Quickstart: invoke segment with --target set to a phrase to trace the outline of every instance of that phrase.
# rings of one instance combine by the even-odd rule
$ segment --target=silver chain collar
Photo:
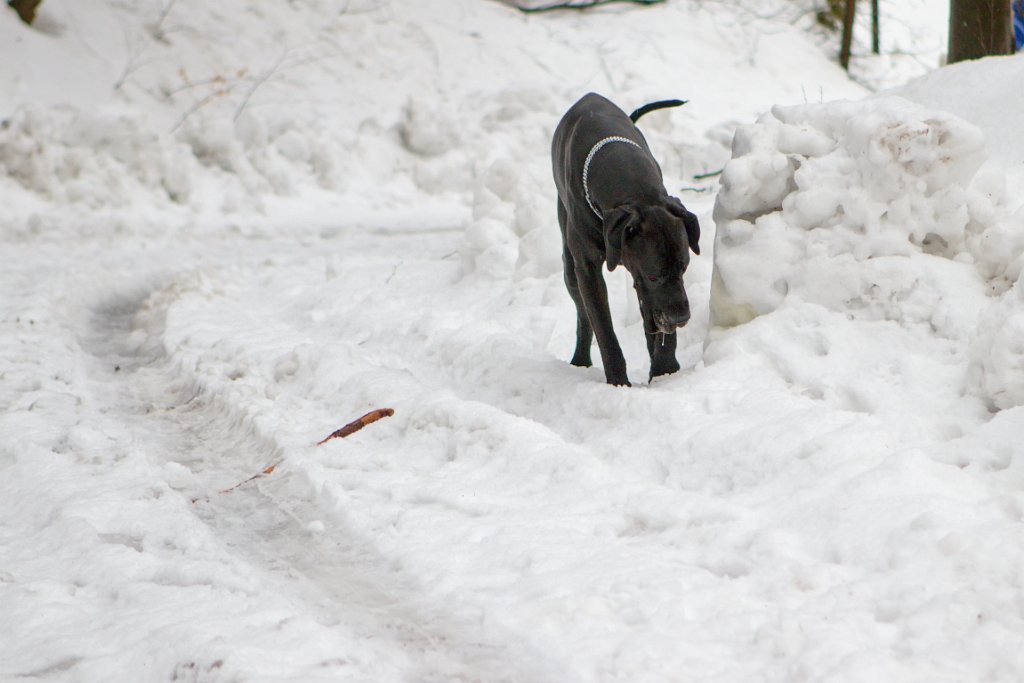
[[[595,144],[590,150],[584,162],[582,178],[582,182],[586,200],[593,212],[600,218],[601,214],[593,202],[590,196],[588,184],[589,167],[595,155],[601,148],[610,143],[619,142],[630,144],[642,150],[640,145],[633,140],[620,136],[611,136],[602,139]]]

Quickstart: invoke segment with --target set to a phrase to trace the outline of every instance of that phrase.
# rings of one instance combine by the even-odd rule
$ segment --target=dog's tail
[[[630,114],[630,119],[634,124],[642,116],[652,111],[665,108],[677,107],[687,103],[687,100],[672,99],[654,102],[641,106]]]

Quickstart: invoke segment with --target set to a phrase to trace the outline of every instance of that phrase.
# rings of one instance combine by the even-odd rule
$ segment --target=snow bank
[[[734,158],[725,170],[714,216],[719,229],[716,247],[717,282],[712,309],[715,324],[736,324],[776,309],[791,295],[838,310],[850,309],[876,318],[902,316],[903,309],[886,311],[884,306],[909,285],[899,278],[910,269],[912,284],[936,262],[918,257],[927,254],[951,258],[964,251],[970,217],[966,187],[984,158],[981,132],[953,118],[891,99],[793,108],[776,107],[754,125],[739,128],[733,146]],[[890,278],[880,278],[893,257],[904,257]],[[942,288],[941,274],[933,274],[931,289]]]
[[[930,73],[894,89],[892,93],[931,108],[952,113],[982,128],[985,132],[992,161],[1010,170],[1024,164],[1024,137],[1021,133],[1021,121],[1024,117],[1024,98],[1016,96],[1019,85],[1024,79],[1024,53],[1006,57],[995,57],[958,63]]]
[[[195,159],[184,145],[176,145],[141,126],[136,118],[112,112],[59,109],[50,110],[30,105],[14,110],[0,127],[0,172],[25,190],[58,204],[84,204],[85,208],[124,205],[132,202],[147,203],[163,200],[186,202],[193,189],[192,178],[199,169]]]
[[[752,125],[739,127],[713,214],[718,227],[710,309],[712,325],[730,328],[787,309],[819,311],[818,317],[834,316],[842,327],[886,330],[880,323],[895,324],[906,346],[926,355],[933,346],[939,359],[955,348],[966,376],[966,348],[971,346],[971,386],[998,408],[1019,404],[1024,400],[1020,350],[1012,343],[1017,283],[1024,265],[1024,215],[1008,211],[1006,184],[998,170],[978,171],[986,158],[984,136],[978,128],[950,114],[928,109],[893,96],[862,101],[775,108]],[[954,382],[954,394],[966,384],[965,375]],[[852,357],[865,352],[864,348],[849,348]],[[865,340],[884,356],[886,349]]]

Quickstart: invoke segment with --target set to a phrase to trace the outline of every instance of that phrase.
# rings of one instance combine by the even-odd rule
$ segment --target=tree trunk
[[[879,0],[872,0],[871,5],[872,42],[872,51],[875,55],[880,54],[879,4]]]
[[[845,0],[845,7],[843,25],[842,41],[840,55],[840,63],[843,68],[848,70],[851,52],[853,27],[855,16],[856,0]]]
[[[23,22],[27,24],[31,24],[35,18],[36,9],[42,0],[8,0],[8,4],[16,11]]]
[[[1007,0],[951,0],[950,13],[948,63],[981,58],[986,56],[1013,54],[1015,46],[1013,32],[1011,7]]]

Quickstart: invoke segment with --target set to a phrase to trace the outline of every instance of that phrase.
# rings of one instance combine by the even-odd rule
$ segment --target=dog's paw
[[[630,387],[631,385],[624,371],[620,373],[606,372],[606,380],[608,384],[615,386],[623,386]]]
[[[653,381],[654,378],[665,375],[674,373],[680,370],[680,365],[676,359],[672,358],[670,360],[653,364],[650,371],[649,381]]]
[[[570,362],[571,365],[578,367],[592,367],[592,362],[589,356],[583,357],[574,356]]]

